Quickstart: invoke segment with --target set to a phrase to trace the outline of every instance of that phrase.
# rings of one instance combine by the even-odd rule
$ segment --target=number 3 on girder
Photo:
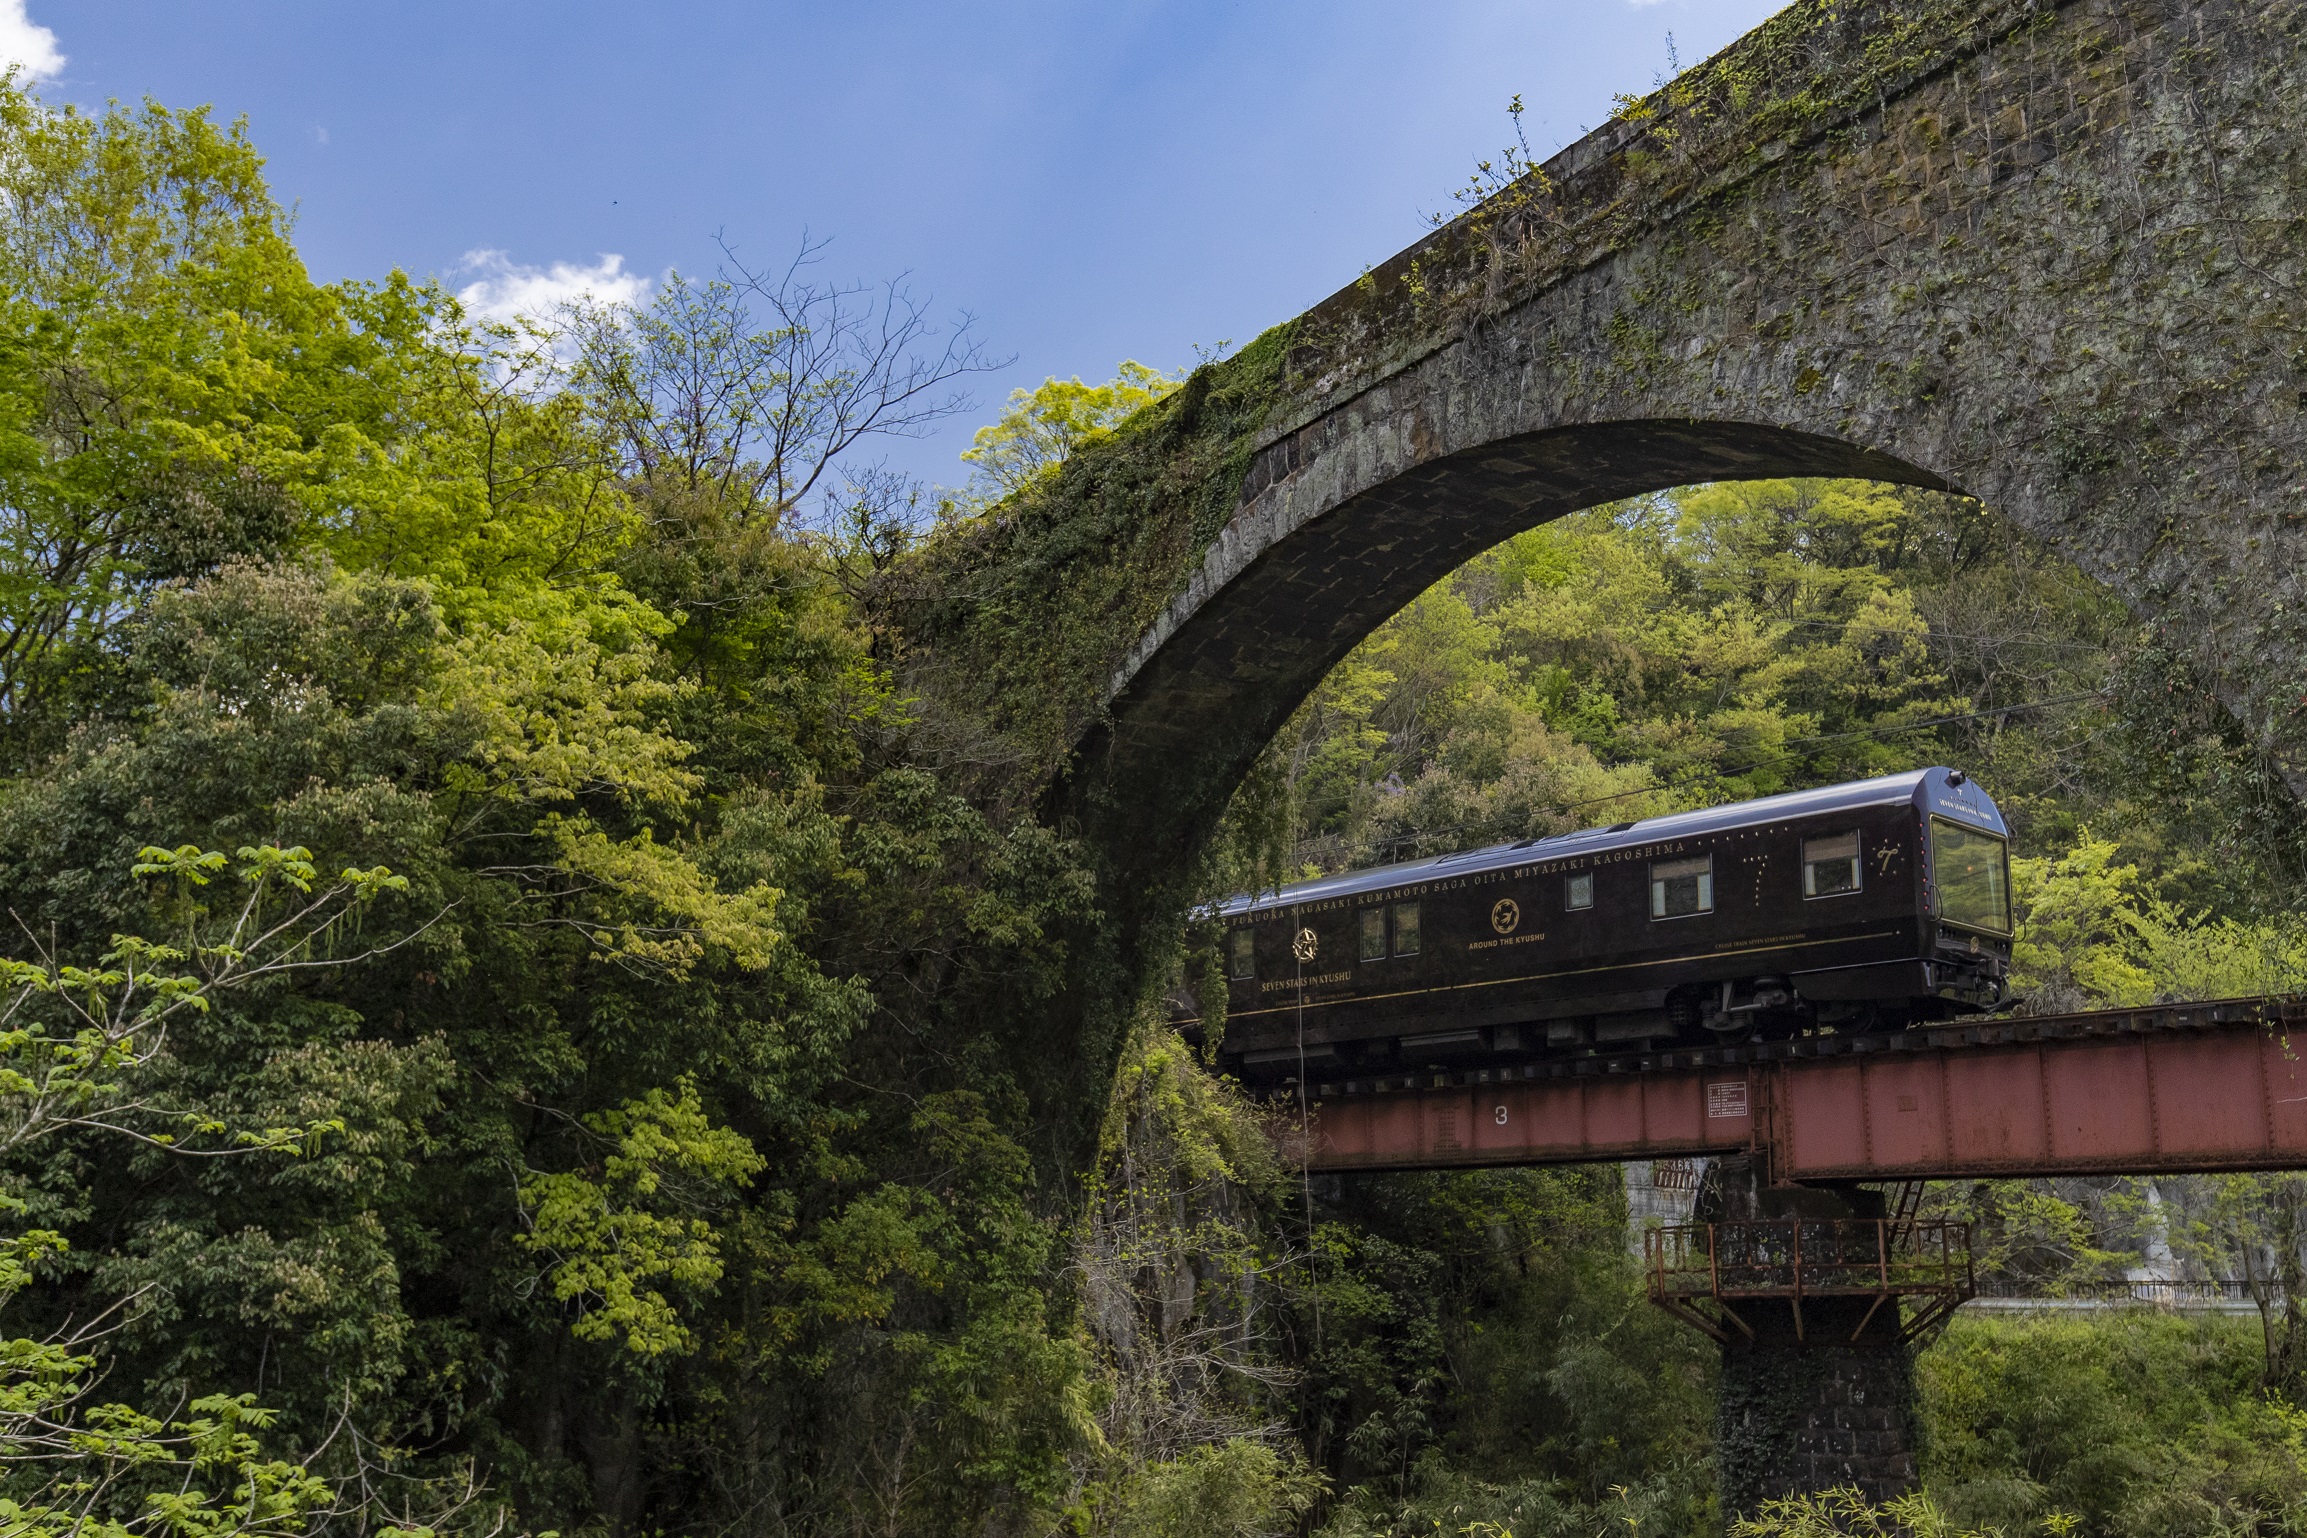
[[[1509,1111],[1507,1105],[1499,1104],[1494,1109],[1494,1124],[1502,1126],[1509,1122]]]

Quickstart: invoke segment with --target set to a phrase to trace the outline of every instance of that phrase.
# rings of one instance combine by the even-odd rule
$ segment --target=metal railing
[[[1645,1235],[1645,1265],[1652,1302],[1726,1343],[1733,1328],[1751,1339],[1755,1332],[1740,1306],[1781,1300],[1790,1305],[1797,1338],[1808,1338],[1804,1299],[1867,1298],[1873,1302],[1849,1337],[1858,1340],[1887,1302],[1901,1340],[1912,1340],[1938,1327],[1975,1289],[1967,1223],[1919,1222],[1904,1215],[1893,1219],[1804,1219],[1748,1220],[1658,1228]]]
[[[2225,1305],[2254,1305],[2255,1299],[2247,1281],[2237,1278],[2198,1280],[2140,1280],[2051,1287],[2026,1278],[1990,1277],[1979,1280],[1976,1297],[1990,1301],[2116,1306],[2139,1305],[2181,1309]]]

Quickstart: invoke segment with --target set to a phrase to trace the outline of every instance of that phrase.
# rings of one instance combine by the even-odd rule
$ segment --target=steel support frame
[[[1312,1172],[1595,1162],[1743,1152],[1759,1161],[1770,1184],[2076,1174],[2149,1174],[2307,1167],[2307,1044],[2289,1033],[2301,1009],[2289,1000],[2106,1013],[2114,1028],[2047,1031],[2023,1040],[2024,1021],[1746,1049],[1755,1059],[1528,1080],[1507,1077],[1382,1094],[1326,1095],[1315,1101],[1306,1158]]]
[[[1645,1235],[1645,1273],[1651,1302],[1726,1346],[1731,1340],[1726,1323],[1752,1341],[1757,1333],[1737,1305],[1779,1301],[1789,1305],[1797,1341],[1808,1340],[1804,1298],[1867,1298],[1870,1305],[1848,1338],[1858,1343],[1887,1302],[1898,1312],[1897,1340],[1906,1344],[1933,1333],[1976,1291],[1967,1224],[1893,1219],[1755,1219],[1683,1225],[1651,1230]],[[1872,1286],[1854,1278],[1846,1238],[1855,1229],[1874,1251]],[[1808,1270],[1825,1269],[1825,1283],[1805,1274],[1804,1229],[1826,1230],[1830,1256]],[[1751,1259],[1759,1243],[1784,1234],[1784,1265]],[[1748,1259],[1734,1262],[1727,1281],[1722,1260],[1725,1244]],[[1912,1299],[1918,1306],[1910,1318],[1899,1305]]]

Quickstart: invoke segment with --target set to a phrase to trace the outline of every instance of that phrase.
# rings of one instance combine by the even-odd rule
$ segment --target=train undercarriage
[[[1571,1000],[1560,1013],[1540,1006],[1514,1010],[1515,1019],[1410,1017],[1393,1031],[1340,1029],[1310,1022],[1304,1035],[1267,1028],[1237,1049],[1220,1048],[1220,1065],[1252,1085],[1349,1075],[1459,1071],[1625,1055],[1682,1047],[1788,1040],[1809,1035],[1869,1034],[1937,1024],[1998,1008],[2007,998],[1999,962],[1965,957],[1890,962],[1791,977],[1767,974],[1683,985],[1649,994]]]

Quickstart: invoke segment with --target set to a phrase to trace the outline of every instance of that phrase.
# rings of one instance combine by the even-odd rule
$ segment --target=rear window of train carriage
[[[1565,878],[1564,893],[1565,909],[1571,911],[1590,909],[1594,902],[1594,873],[1586,872]]]
[[[1247,926],[1231,931],[1230,977],[1236,980],[1249,980],[1255,977],[1255,931]]]
[[[1859,834],[1854,831],[1825,838],[1803,840],[1802,851],[1804,897],[1809,898],[1837,895],[1858,891],[1861,883]]]
[[[1383,907],[1373,907],[1359,910],[1359,959],[1366,962],[1384,959],[1387,954],[1386,916]]]
[[[1934,816],[1931,820],[1934,868],[1940,895],[1940,917],[1946,922],[2006,935],[2011,932],[2011,920],[2007,841],[1996,835]]]
[[[1710,912],[1713,906],[1711,855],[1698,858],[1654,863],[1651,867],[1651,918],[1658,919],[1686,916]]]

